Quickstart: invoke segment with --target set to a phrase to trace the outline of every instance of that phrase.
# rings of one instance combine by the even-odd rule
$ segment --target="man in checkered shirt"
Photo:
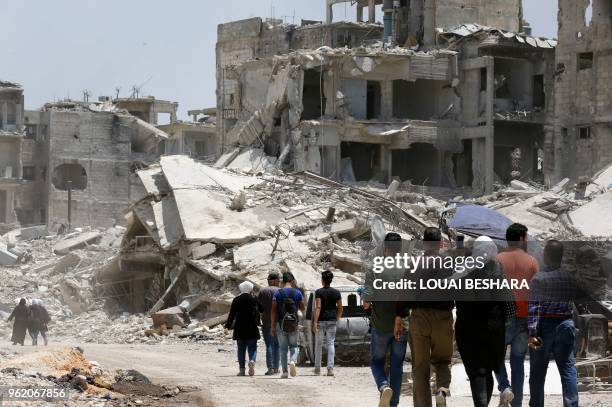
[[[550,240],[544,250],[544,259],[545,268],[534,276],[530,283],[530,287],[528,311],[528,320],[530,356],[530,399],[529,406],[534,407],[544,407],[544,386],[546,374],[551,353],[553,353],[561,378],[564,407],[578,406],[578,399],[577,376],[574,361],[575,327],[572,319],[574,306],[572,300],[577,296],[577,282],[571,275],[561,269],[564,249],[562,243],[556,240]]]

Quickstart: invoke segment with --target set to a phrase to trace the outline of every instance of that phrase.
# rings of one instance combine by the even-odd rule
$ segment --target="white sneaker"
[[[321,369],[319,368],[315,368],[314,370],[314,374],[316,375],[320,375],[321,373]]]
[[[289,377],[287,372],[283,372],[280,377],[282,379],[288,379]]]
[[[289,365],[289,370],[291,377],[295,377],[297,374],[297,372],[295,362],[291,362]]]
[[[435,393],[436,407],[446,407],[446,398],[448,394],[448,390],[444,388],[441,388]]]
[[[393,393],[392,389],[388,386],[383,386],[381,390],[380,391],[380,397],[378,407],[389,407],[390,405],[390,401],[393,395]]]
[[[510,388],[505,388],[500,394],[500,398],[499,407],[510,407],[511,403],[514,398],[514,394]]]

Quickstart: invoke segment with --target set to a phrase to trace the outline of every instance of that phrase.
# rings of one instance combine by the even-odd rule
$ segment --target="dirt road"
[[[291,405],[296,406],[376,406],[377,396],[369,368],[365,367],[336,367],[336,377],[314,376],[311,368],[298,368],[298,377],[286,380],[263,375],[265,368],[265,354],[262,349],[258,355],[259,359],[254,377],[236,377],[237,366],[234,348],[230,345],[192,344],[175,344],[146,345],[109,345],[81,344],[87,358],[98,362],[106,368],[119,369],[135,369],[146,375],[154,382],[159,384],[197,386],[209,395],[217,406],[234,406],[238,405],[265,406]],[[612,405],[612,396],[601,394],[591,395],[581,393],[581,406],[601,406]],[[449,401],[449,406],[467,407],[472,405],[467,388],[463,395],[454,396]],[[547,405],[554,406],[563,405],[559,395],[549,395],[547,399]],[[400,401],[401,406],[412,406],[412,399],[405,394]],[[27,346],[18,350],[26,352],[37,351],[33,348]],[[497,405],[497,399],[495,395],[490,405]],[[8,348],[11,346],[3,343],[0,348]]]

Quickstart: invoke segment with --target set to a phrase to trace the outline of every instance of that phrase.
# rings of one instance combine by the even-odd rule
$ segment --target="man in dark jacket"
[[[249,360],[248,365],[249,369],[248,374],[252,377],[255,373],[255,368],[257,345],[257,341],[260,337],[259,330],[259,313],[256,299],[251,294],[254,285],[247,280],[239,285],[241,294],[234,298],[231,305],[229,315],[225,327],[227,329],[233,329],[233,339],[237,341],[239,369],[238,376],[245,376],[245,354],[248,349],[248,354]]]
[[[19,304],[14,309],[8,318],[9,323],[13,319],[15,320],[12,333],[11,341],[13,345],[20,343],[23,347],[29,318],[29,309],[24,298],[21,298]]]

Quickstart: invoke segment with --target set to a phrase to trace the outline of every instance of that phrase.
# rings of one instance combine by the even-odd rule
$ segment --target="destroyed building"
[[[5,233],[13,228],[18,224],[15,203],[15,197],[18,187],[23,184],[22,161],[22,146],[24,135],[24,103],[23,90],[20,85],[0,80],[0,232]]]
[[[554,52],[556,42],[523,34],[521,1],[494,2],[480,1],[460,2],[446,0],[433,2],[425,1],[356,1],[357,22],[333,22],[332,6],[339,1],[327,1],[327,22],[302,21],[301,26],[289,25],[277,20],[250,19],[219,25],[217,49],[218,143],[225,152],[235,147],[260,146],[281,165],[299,171],[308,170],[330,178],[349,182],[375,180],[388,183],[396,177],[417,185],[448,187],[471,187],[474,194],[492,191],[494,182],[508,183],[511,179],[528,178],[544,181],[544,141],[552,135]],[[375,5],[383,4],[384,25],[376,24]],[[365,6],[368,10],[368,22],[363,22]]]
[[[218,152],[216,141],[216,109],[188,110],[188,115],[192,117],[192,121],[184,121],[180,120],[167,124],[158,126],[158,128],[168,134],[168,139],[161,142],[159,150],[160,155],[168,155],[181,154],[189,156],[195,159],[204,160],[217,157]]]
[[[147,122],[132,115],[110,103],[96,103],[64,101],[46,104],[40,111],[26,111],[25,116],[28,144],[28,153],[33,159],[33,170],[27,170],[33,186],[20,192],[20,220],[23,225],[39,223],[58,224],[77,226],[107,227],[123,223],[123,210],[143,195],[134,175],[135,169],[144,167],[155,160],[159,141],[168,138],[166,134]]]
[[[556,52],[555,81],[555,115],[554,138],[550,138],[547,145],[547,167],[557,181],[567,176],[574,180],[580,177],[590,177],[596,172],[608,165],[612,159],[612,53],[612,46],[608,40],[612,33],[612,3],[608,0],[559,0],[558,29],[559,42]]]
[[[177,115],[178,103],[170,101],[158,99],[153,96],[145,97],[117,98],[112,101],[118,108],[127,110],[132,115],[152,125],[165,124],[177,122]]]

